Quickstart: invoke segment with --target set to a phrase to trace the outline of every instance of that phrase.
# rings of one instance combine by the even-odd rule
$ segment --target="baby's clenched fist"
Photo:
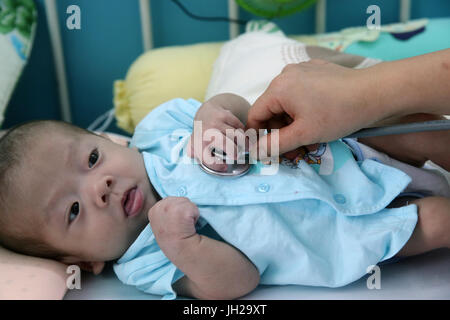
[[[199,212],[198,207],[187,198],[179,197],[168,197],[157,202],[149,211],[148,216],[152,230],[159,245],[166,243],[175,243],[181,240],[189,238],[196,235],[195,225],[199,217]]]

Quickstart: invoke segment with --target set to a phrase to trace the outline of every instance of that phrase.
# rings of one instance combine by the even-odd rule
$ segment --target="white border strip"
[[[151,11],[151,7],[150,0],[139,0],[140,9],[141,25],[142,35],[143,47],[145,51],[150,51],[153,47],[153,33],[152,28]]]
[[[236,0],[228,0],[228,14],[230,19],[239,19],[239,7],[235,1]],[[239,24],[237,23],[230,22],[229,25],[229,33],[230,39],[233,39],[239,36],[240,31],[239,28]]]
[[[60,105],[62,119],[67,122],[72,122],[70,103],[69,92],[67,81],[66,70],[64,58],[64,54],[57,11],[56,0],[45,0],[46,15],[52,48],[58,86]]]
[[[400,22],[404,23],[410,20],[411,12],[411,0],[400,0],[400,14],[399,16]]]
[[[315,28],[315,32],[318,34],[327,32],[326,31],[326,0],[318,0],[316,7]]]

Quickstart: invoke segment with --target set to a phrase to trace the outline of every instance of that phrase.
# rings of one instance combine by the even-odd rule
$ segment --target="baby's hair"
[[[0,137],[0,245],[15,252],[45,258],[59,260],[67,254],[55,249],[44,242],[38,233],[39,228],[22,223],[16,223],[22,219],[19,218],[20,213],[14,211],[16,208],[11,204],[17,201],[19,186],[14,182],[14,178],[26,164],[25,159],[32,148],[43,134],[47,133],[51,130],[61,130],[66,133],[71,134],[92,134],[91,132],[68,123],[60,121],[50,120],[39,120],[25,123],[16,126],[7,131],[4,135]]]

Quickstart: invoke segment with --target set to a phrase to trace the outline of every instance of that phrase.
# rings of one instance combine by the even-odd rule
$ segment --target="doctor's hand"
[[[303,63],[287,65],[280,74],[273,80],[268,88],[257,100],[249,111],[248,116],[247,128],[262,129],[279,129],[279,153],[282,154],[302,146],[320,142],[327,142],[349,134],[370,123],[370,112],[362,112],[366,103],[362,88],[366,84],[362,80],[363,72],[320,60],[312,60]],[[259,138],[259,146],[261,147],[267,144],[267,154],[270,154],[270,134]]]
[[[225,153],[228,158],[236,160],[239,150],[244,148],[246,139],[244,132],[244,125],[238,117],[230,110],[223,106],[223,99],[219,100],[212,98],[203,104],[198,111],[194,120],[194,127],[187,150],[189,156],[195,158],[200,161],[209,168],[216,171],[227,171],[227,165],[223,159],[215,155],[213,151],[220,154]],[[233,103],[237,98],[234,95],[231,99]]]
[[[249,111],[247,128],[256,128],[279,129],[279,149],[281,153],[296,149],[300,146],[320,142],[328,142],[345,136],[362,128],[397,123],[405,116],[421,113],[440,115],[450,114],[450,48],[426,54],[399,60],[383,62],[364,69],[351,69],[320,60],[312,60],[303,63],[288,65],[271,83],[268,88],[257,100]],[[264,136],[259,139],[258,146],[264,146],[266,139],[270,149],[270,136]]]

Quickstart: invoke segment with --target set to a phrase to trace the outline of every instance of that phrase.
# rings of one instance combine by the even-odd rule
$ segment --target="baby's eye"
[[[79,204],[80,203],[76,202],[72,204],[70,211],[69,219],[69,223],[71,222],[78,216],[79,212]]]
[[[99,154],[97,149],[94,149],[89,156],[88,164],[89,168],[92,168],[94,166],[98,159],[99,158]]]

